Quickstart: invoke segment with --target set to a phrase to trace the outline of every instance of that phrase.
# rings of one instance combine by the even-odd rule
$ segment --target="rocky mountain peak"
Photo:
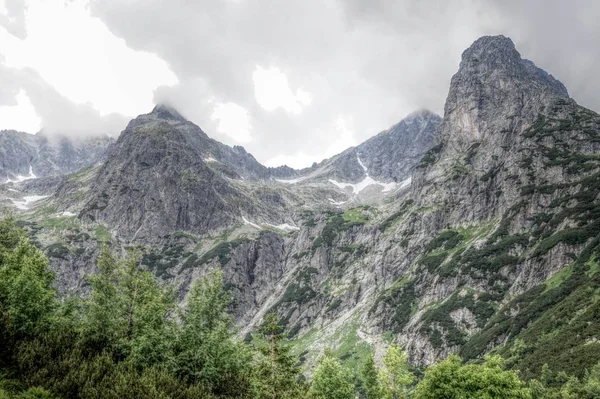
[[[522,58],[511,39],[501,35],[497,36],[484,36],[476,40],[468,49],[463,52],[458,76],[478,76],[491,82],[510,78],[523,81],[528,81],[550,90],[556,95],[568,98],[568,92],[563,84],[528,60]]]
[[[158,103],[149,115],[159,119],[170,120],[178,121],[183,122],[187,121],[176,109],[168,105]]]
[[[475,143],[485,146],[489,144],[492,152],[496,152],[501,148],[509,149],[513,144],[516,137],[531,124],[542,110],[558,99],[568,98],[568,93],[563,84],[528,60],[523,59],[510,39],[504,36],[485,36],[475,41],[463,54],[458,72],[452,78],[450,88],[445,107],[445,114],[438,140],[447,144],[440,150],[450,156],[465,151]]]

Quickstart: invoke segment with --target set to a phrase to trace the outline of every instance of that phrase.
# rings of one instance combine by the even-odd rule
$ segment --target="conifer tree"
[[[366,361],[362,368],[361,373],[362,386],[364,390],[365,396],[366,399],[381,399],[381,395],[382,395],[380,383],[379,376],[372,354],[366,359]]]
[[[265,316],[254,345],[257,352],[254,361],[254,386],[256,399],[284,399],[301,397],[303,388],[300,382],[300,371],[297,358],[291,354],[291,347],[275,312],[270,312]]]

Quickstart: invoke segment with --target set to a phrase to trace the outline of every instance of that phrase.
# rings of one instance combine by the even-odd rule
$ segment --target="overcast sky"
[[[150,111],[155,103],[162,102],[172,105],[211,136],[230,145],[242,145],[266,165],[306,166],[357,144],[393,124],[415,109],[426,108],[441,114],[451,76],[456,72],[462,51],[481,35],[502,33],[512,38],[521,54],[561,80],[579,103],[600,112],[600,2],[596,0],[438,0],[0,0],[0,129],[14,129],[34,133],[41,130],[76,136],[103,134],[118,135],[130,118]]]

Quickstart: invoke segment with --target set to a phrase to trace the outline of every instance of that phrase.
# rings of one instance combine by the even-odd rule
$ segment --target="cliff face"
[[[132,242],[143,250],[142,264],[162,279],[179,284],[182,296],[192,281],[213,267],[222,268],[235,301],[234,312],[243,336],[258,324],[266,312],[275,309],[310,363],[322,348],[329,345],[348,362],[358,362],[373,347],[377,354],[391,339],[403,343],[415,364],[429,364],[451,352],[471,359],[493,349],[509,356],[516,341],[520,352],[510,360],[527,374],[539,373],[542,363],[551,361],[576,374],[600,359],[594,294],[600,285],[598,267],[600,223],[600,116],[570,99],[563,85],[531,62],[521,58],[510,39],[498,36],[480,38],[463,55],[459,70],[452,79],[443,119],[427,112],[417,113],[359,146],[305,170],[264,168],[242,149],[221,145],[168,107],[161,106],[129,123],[102,166],[70,178],[50,201],[61,211],[72,210],[79,214],[62,221],[60,234],[49,228],[48,216],[30,227],[50,255],[62,288],[80,287],[83,272],[92,272],[92,267],[70,268],[96,256],[98,240],[124,246]]]

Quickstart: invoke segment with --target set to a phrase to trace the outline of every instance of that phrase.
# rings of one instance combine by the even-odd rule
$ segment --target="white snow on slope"
[[[69,217],[76,216],[76,214],[68,211],[65,211],[61,213],[56,216],[63,217]]]
[[[279,225],[275,225],[268,223],[266,223],[267,226],[274,227],[281,230],[301,230],[296,226],[294,226],[287,223],[284,223]]]
[[[211,162],[216,163],[220,163],[219,161],[212,157],[208,157],[208,158],[203,159],[204,162],[211,163]]]
[[[29,209],[28,205],[34,202],[45,198],[49,196],[47,195],[38,196],[40,195],[35,195],[33,196],[27,196],[23,197],[23,200],[16,200],[12,199],[12,200],[14,204],[18,209],[25,210]]]
[[[29,173],[27,176],[23,176],[19,175],[16,177],[16,180],[13,180],[9,178],[7,180],[5,183],[16,183],[21,182],[23,181],[37,178],[37,177],[33,172],[32,167],[30,164]]]
[[[366,188],[372,185],[378,185],[382,187],[382,192],[388,192],[393,190],[397,188],[403,188],[411,184],[411,177],[399,183],[392,182],[388,183],[378,181],[369,176],[367,167],[365,166],[357,155],[357,160],[358,162],[365,172],[365,178],[361,181],[357,183],[347,183],[339,182],[333,179],[329,179],[329,182],[344,190],[348,187],[351,187],[353,194],[358,194]]]
[[[245,225],[249,225],[258,229],[262,229],[261,228],[260,226],[256,224],[251,222],[248,220],[243,216],[242,218]]]
[[[275,179],[278,182],[286,184],[295,184],[303,181],[307,179],[309,177],[307,176],[303,176],[305,177],[301,177],[294,179],[289,180]]]
[[[367,167],[363,164],[358,155],[357,156],[357,160],[360,165],[363,169],[368,176],[367,170],[368,171]]]
[[[412,178],[410,177],[403,181],[399,184],[400,188],[402,188],[406,187],[410,185],[412,181]]]
[[[351,187],[354,194],[358,194],[362,191],[369,186],[374,185],[378,185],[383,187],[383,192],[387,192],[392,190],[396,187],[396,183],[386,183],[377,181],[367,175],[361,182],[355,183],[344,183],[331,179],[328,180],[333,184],[342,189],[346,189],[347,187]]]
[[[346,203],[348,201],[335,201],[334,199],[330,198],[328,198],[328,199],[332,205],[339,206],[340,206]]]

